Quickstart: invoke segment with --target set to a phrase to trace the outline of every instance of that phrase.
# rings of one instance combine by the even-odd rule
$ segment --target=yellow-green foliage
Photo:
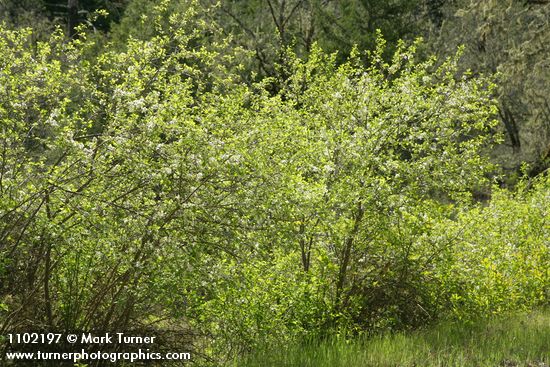
[[[67,42],[59,31],[46,42],[33,42],[31,30],[0,31],[0,328],[7,332],[37,328],[64,330],[126,330],[150,324],[160,335],[168,329],[181,331],[181,335],[167,340],[165,348],[180,349],[187,345],[217,362],[262,344],[276,345],[299,337],[411,328],[451,314],[462,319],[544,303],[548,296],[548,181],[542,181],[512,197],[498,190],[488,208],[471,208],[470,191],[475,187],[487,185],[492,166],[482,152],[491,144],[496,112],[491,81],[457,72],[458,55],[440,62],[417,59],[416,44],[399,44],[391,62],[384,61],[385,43],[379,34],[375,51],[362,55],[356,50],[345,64],[336,64],[336,57],[314,46],[306,62],[287,52],[285,63],[287,77],[274,89],[270,77],[256,84],[243,83],[241,59],[248,56],[212,36],[218,28],[195,17],[199,9],[193,5],[171,15],[168,23],[159,20],[167,11],[167,2],[160,2],[154,24],[159,23],[150,39],[129,38],[122,51],[112,46],[95,56],[96,41],[82,33],[78,39]]]
[[[439,296],[445,298],[443,305],[457,318],[469,318],[512,310],[525,309],[548,303],[550,294],[550,181],[548,177],[542,177],[533,184],[522,184],[516,193],[511,193],[505,190],[495,189],[491,200],[487,205],[459,211],[456,220],[445,220],[438,224],[433,233],[434,239],[442,245],[444,250],[442,261],[434,271],[434,276],[439,283]]]

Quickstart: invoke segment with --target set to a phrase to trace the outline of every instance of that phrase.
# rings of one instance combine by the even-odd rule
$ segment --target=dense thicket
[[[441,318],[469,320],[475,317],[548,304],[550,294],[549,247],[550,181],[546,174],[520,183],[514,192],[492,187],[497,169],[488,153],[499,139],[497,118],[502,117],[503,88],[491,79],[462,69],[472,50],[463,49],[447,58],[424,57],[417,49],[428,49],[421,41],[387,43],[380,34],[371,37],[369,52],[350,47],[347,58],[325,51],[315,44],[293,50],[283,43],[270,61],[276,74],[253,75],[259,44],[234,44],[217,12],[234,9],[202,8],[196,3],[162,1],[133,23],[126,20],[114,27],[112,43],[84,28],[70,40],[61,28],[46,38],[32,30],[6,26],[0,28],[0,314],[1,333],[32,330],[143,330],[165,336],[168,330],[178,335],[161,338],[158,345],[173,350],[192,350],[196,363],[218,365],[260,345],[277,345],[304,337],[321,337],[336,333],[374,332],[417,327]],[[431,12],[434,27],[444,29],[443,12]],[[491,201],[477,204],[473,198],[492,191]]]
[[[550,2],[544,1],[493,1],[401,0],[397,1],[361,0],[329,1],[307,0],[284,0],[230,1],[196,0],[195,4],[203,10],[196,15],[206,22],[217,24],[234,47],[242,47],[254,54],[244,65],[248,73],[241,74],[251,82],[269,76],[284,80],[288,77],[286,52],[290,49],[301,57],[306,57],[315,43],[327,52],[338,52],[337,63],[343,62],[356,44],[361,50],[373,49],[375,42],[375,30],[380,29],[388,43],[384,58],[390,58],[399,39],[413,40],[418,35],[424,35],[428,40],[426,49],[444,58],[454,53],[457,46],[464,44],[466,49],[459,68],[489,75],[499,72],[498,89],[494,92],[498,95],[500,125],[497,130],[505,133],[505,141],[494,148],[491,153],[493,160],[503,167],[507,183],[514,185],[523,162],[530,164],[530,175],[534,176],[549,167],[550,136],[547,88],[549,77],[547,62]],[[52,31],[54,25],[61,24],[64,29],[73,34],[75,25],[90,24],[98,31],[112,31],[111,37],[120,49],[129,37],[149,39],[157,32],[151,20],[160,15],[165,26],[171,14],[177,11],[184,11],[192,1],[184,0],[172,0],[160,2],[149,0],[2,0],[0,4],[0,16],[11,25],[32,26],[36,31],[34,36],[39,37]],[[101,17],[94,16],[95,9],[106,9],[109,15]],[[271,90],[276,92],[280,87],[281,81],[272,85]]]

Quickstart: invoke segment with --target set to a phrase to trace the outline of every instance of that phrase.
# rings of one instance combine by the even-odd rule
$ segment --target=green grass
[[[503,317],[487,320],[470,325],[461,325],[454,323],[443,323],[426,330],[367,338],[358,338],[350,341],[335,338],[329,341],[314,343],[310,342],[255,354],[237,362],[235,366],[244,367],[360,367],[372,366],[377,367],[427,367],[438,366],[461,367],[470,366],[474,367],[497,366],[508,367],[517,366],[540,367],[550,367],[550,310],[509,317]]]

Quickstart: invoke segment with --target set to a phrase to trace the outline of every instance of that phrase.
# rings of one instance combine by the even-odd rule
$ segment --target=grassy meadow
[[[336,338],[326,341],[314,343],[310,342],[270,351],[255,354],[246,360],[241,360],[235,363],[235,367],[396,367],[492,367],[500,366],[507,367],[550,367],[550,308],[546,310],[476,322],[468,325],[445,322],[423,330],[372,337],[361,337],[350,340]]]

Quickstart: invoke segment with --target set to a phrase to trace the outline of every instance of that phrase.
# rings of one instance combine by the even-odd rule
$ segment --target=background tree
[[[62,25],[66,30],[68,35],[74,36],[74,29],[78,24],[90,22],[90,15],[97,10],[107,10],[108,16],[95,19],[93,25],[97,30],[108,31],[112,23],[119,21],[129,0],[26,0],[22,1],[6,0],[0,2],[0,18],[13,24],[20,26],[31,26],[37,30],[37,23],[45,23]],[[46,35],[51,32],[51,29],[43,29]]]
[[[508,173],[515,172],[523,161],[533,164],[532,175],[540,172],[548,167],[548,148],[550,144],[550,116],[548,95],[545,91],[550,80],[548,61],[550,33],[550,4],[545,2],[493,1],[478,2],[460,1],[447,4],[444,9],[446,16],[437,40],[433,42],[432,49],[440,53],[444,53],[454,49],[459,44],[466,44],[465,55],[461,63],[462,69],[470,69],[477,73],[491,74],[498,73],[499,77],[497,93],[499,101],[499,114],[501,123],[501,130],[505,132],[506,140],[504,144],[499,146],[492,154]]]
[[[390,56],[397,41],[402,38],[413,39],[424,13],[424,3],[419,0],[400,0],[395,2],[379,1],[358,1],[354,0],[338,1],[310,0],[261,0],[245,1],[235,0],[218,2],[207,0],[200,0],[201,7],[211,10],[203,14],[208,21],[212,21],[219,25],[232,40],[234,45],[250,50],[254,56],[254,64],[247,66],[261,76],[273,76],[285,80],[286,51],[291,49],[300,56],[306,56],[315,42],[328,52],[339,51],[338,59],[341,63],[349,54],[354,45],[358,45],[361,50],[374,48],[377,29],[381,29],[390,46],[385,56]],[[155,2],[148,0],[137,0],[130,3],[121,26],[113,37],[124,39],[130,34],[139,37],[144,34],[149,34],[153,31],[149,24],[140,25],[142,18],[154,13]],[[169,2],[172,9],[183,9],[191,2],[184,0],[174,0]]]

